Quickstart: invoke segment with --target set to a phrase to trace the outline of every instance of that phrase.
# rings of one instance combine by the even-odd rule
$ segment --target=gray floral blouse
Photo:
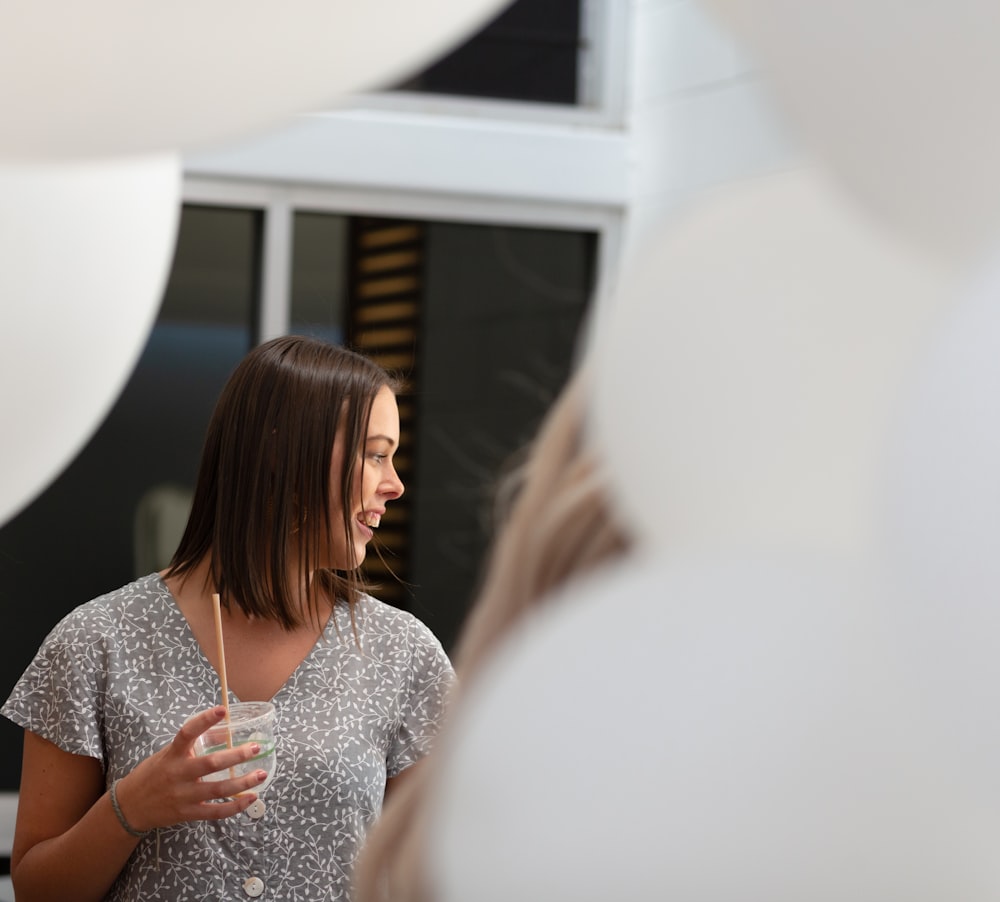
[[[356,644],[347,605],[338,605],[320,640],[272,700],[277,708],[277,771],[274,781],[247,812],[222,821],[189,823],[159,830],[159,850],[153,833],[141,841],[107,897],[113,901],[246,900],[349,900],[353,864],[368,826],[380,812],[385,782],[427,753],[437,731],[454,671],[435,636],[413,616],[365,595],[355,610],[360,647]],[[218,703],[218,680],[167,587],[155,573],[75,609],[54,628],[0,711],[7,718],[69,752],[100,759],[108,785],[168,742],[191,715]]]

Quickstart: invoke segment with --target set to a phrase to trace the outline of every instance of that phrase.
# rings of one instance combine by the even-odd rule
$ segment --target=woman
[[[77,608],[55,627],[1,711],[26,730],[12,875],[18,901],[236,899],[343,900],[349,898],[353,862],[366,829],[379,813],[389,783],[428,751],[454,674],[438,642],[420,621],[363,593],[356,573],[387,505],[404,491],[392,463],[400,439],[393,380],[365,357],[309,339],[285,336],[258,347],[238,366],[224,389],[210,424],[187,528],[169,567]],[[255,749],[243,746],[199,758],[192,751],[197,737],[222,719],[213,592],[219,595],[231,700],[272,700],[278,711],[278,774],[259,800],[254,792],[262,772],[209,783],[199,778],[250,759]]]
[[[510,630],[564,582],[621,556],[631,544],[627,534],[611,511],[604,476],[585,434],[586,370],[575,375],[547,417],[523,466],[515,473],[513,502],[496,538],[480,593],[458,640],[456,663],[464,693]],[[390,802],[370,837],[359,864],[356,889],[358,902],[428,902],[436,897],[425,866],[424,845],[431,825],[427,821],[428,806],[434,789],[434,764],[431,760]]]

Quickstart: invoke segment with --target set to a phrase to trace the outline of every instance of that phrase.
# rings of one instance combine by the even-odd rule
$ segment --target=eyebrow
[[[371,435],[366,438],[366,444],[375,441],[385,441],[391,446],[396,446],[396,440],[387,435],[381,434],[377,434],[375,435]]]

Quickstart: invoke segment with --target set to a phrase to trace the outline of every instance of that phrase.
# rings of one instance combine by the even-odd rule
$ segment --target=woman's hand
[[[217,820],[233,816],[249,807],[258,797],[251,791],[266,779],[265,771],[256,770],[245,776],[209,782],[200,779],[208,774],[244,763],[259,753],[260,747],[253,743],[196,757],[194,746],[199,736],[225,719],[225,708],[219,706],[194,715],[184,724],[169,744],[143,761],[118,783],[117,796],[122,815],[133,829],[143,831],[194,820]]]
[[[61,902],[69,897],[78,902],[98,902],[105,897],[139,841],[120,825],[107,792],[100,760],[68,752],[26,730],[14,846],[11,857],[11,872],[18,899],[24,902]],[[258,769],[245,776],[213,782],[201,780],[207,774],[239,765],[256,755],[252,744],[197,757],[193,747],[198,736],[224,719],[225,711],[221,706],[190,717],[167,746],[146,759],[118,783],[117,796],[122,815],[134,830],[142,831],[194,820],[217,820],[242,812],[257,798],[251,790],[267,777]]]

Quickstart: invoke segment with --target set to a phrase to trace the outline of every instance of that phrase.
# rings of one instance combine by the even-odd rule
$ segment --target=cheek
[[[366,467],[364,473],[363,479],[359,481],[359,495],[362,505],[376,494],[379,482],[378,474],[374,468],[370,467]]]
[[[355,472],[352,482],[352,491],[351,504],[355,506],[363,504],[363,498],[367,497],[367,493],[371,483],[371,467],[366,467],[362,468],[359,464],[359,468]]]
[[[351,508],[356,504],[356,500],[358,479],[354,479],[352,483],[354,487],[351,493],[352,499],[345,499],[343,492],[343,488],[340,482],[332,483],[330,487],[330,515],[332,520],[337,523],[340,530],[343,530],[342,518],[345,512],[350,513]]]

